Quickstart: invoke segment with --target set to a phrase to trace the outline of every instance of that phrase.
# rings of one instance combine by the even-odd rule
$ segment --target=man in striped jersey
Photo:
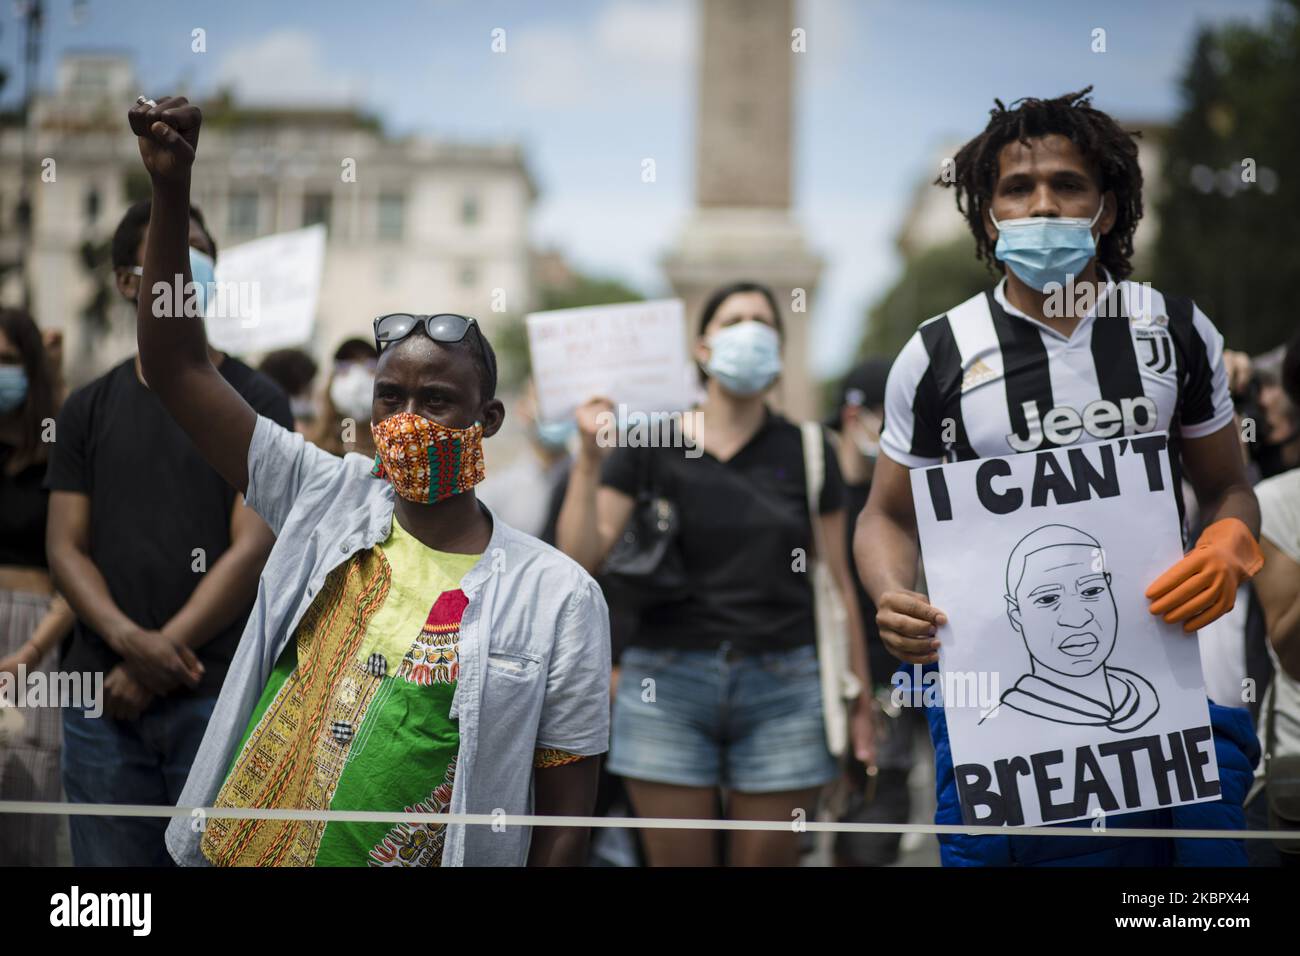
[[[868,503],[858,521],[854,551],[863,582],[876,603],[881,638],[897,658],[917,665],[938,661],[936,630],[947,619],[916,587],[918,540],[908,470],[947,461],[1006,455],[1167,429],[1174,477],[1186,476],[1197,494],[1204,529],[1193,551],[1149,586],[1151,611],[1193,633],[1232,608],[1238,585],[1263,564],[1257,543],[1260,512],[1246,476],[1222,359],[1222,337],[1192,301],[1128,281],[1135,229],[1142,212],[1141,177],[1134,138],[1090,104],[1089,89],[1050,100],[1027,99],[992,111],[988,126],[955,156],[957,201],[973,232],[979,257],[1004,275],[995,287],[922,324],[898,357],[888,379],[882,450]],[[1100,861],[1096,844],[1078,838],[1018,839],[961,837],[944,842],[945,863]],[[1242,827],[1241,799],[1257,745],[1247,722],[1241,727],[1212,707],[1225,797],[1209,826]],[[939,757],[940,811],[944,815],[944,783],[955,788],[941,709],[929,715]],[[1135,848],[1126,840],[1105,862],[1170,863],[1169,848]],[[1181,809],[1139,825],[1172,826]],[[1216,842],[1223,855],[1200,862],[1228,861],[1236,845]],[[1239,795],[1231,778],[1239,761],[1245,771]]]

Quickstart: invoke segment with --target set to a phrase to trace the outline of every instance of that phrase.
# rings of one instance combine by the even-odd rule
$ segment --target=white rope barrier
[[[872,823],[655,818],[510,815],[250,808],[228,808],[23,801],[0,801],[0,813],[130,817],[177,817],[197,820],[220,819],[259,819],[364,823],[459,824],[504,827],[516,826],[757,831],[801,831],[833,833],[889,833],[960,834],[998,836],[1027,836],[1207,839],[1254,839],[1295,840],[1298,835],[1293,831],[1131,828],[1039,826],[1023,827]]]

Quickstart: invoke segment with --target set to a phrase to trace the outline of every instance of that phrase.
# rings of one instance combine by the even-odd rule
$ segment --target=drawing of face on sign
[[[1141,727],[1159,711],[1155,688],[1138,673],[1107,664],[1115,648],[1118,634],[1118,617],[1112,589],[1113,581],[1100,543],[1088,533],[1062,524],[1044,526],[1023,537],[1011,551],[1006,568],[1006,611],[1011,627],[1019,634],[1029,655],[1029,673],[1021,676],[984,720],[1007,708],[1048,721],[1067,724],[1100,725],[1125,733]]]

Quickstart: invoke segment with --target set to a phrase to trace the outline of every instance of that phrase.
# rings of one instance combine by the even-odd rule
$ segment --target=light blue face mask
[[[215,283],[215,264],[212,258],[191,246],[189,250],[189,257],[193,283],[197,286],[197,292],[196,299],[200,315],[206,315],[206,309],[210,287]]]
[[[551,451],[562,451],[567,448],[569,440],[577,431],[576,421],[571,420],[550,423],[536,423],[536,434],[539,442],[547,449]]]
[[[25,369],[20,365],[2,365],[0,369],[0,414],[8,414],[21,406],[26,400],[28,389],[28,379]]]
[[[990,207],[989,216],[999,233],[994,253],[1026,284],[1040,291],[1046,291],[1049,284],[1065,285],[1069,276],[1077,277],[1096,254],[1096,245],[1092,230],[1105,207],[1104,201],[1092,219],[1057,217],[1031,217],[997,221]]]
[[[779,335],[770,325],[754,320],[747,320],[723,328],[713,334],[708,342],[712,351],[704,369],[709,376],[716,379],[725,390],[737,396],[746,397],[761,393],[773,383],[782,370]]]

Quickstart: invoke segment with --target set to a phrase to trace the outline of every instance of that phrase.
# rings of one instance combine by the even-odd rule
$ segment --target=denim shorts
[[[717,787],[748,793],[767,793],[819,787],[837,776],[837,763],[826,748],[818,665],[814,646],[742,655],[725,644],[717,650],[685,650],[630,647],[622,654],[620,678],[613,713],[611,747],[607,766],[608,772],[633,779],[695,787]]]

